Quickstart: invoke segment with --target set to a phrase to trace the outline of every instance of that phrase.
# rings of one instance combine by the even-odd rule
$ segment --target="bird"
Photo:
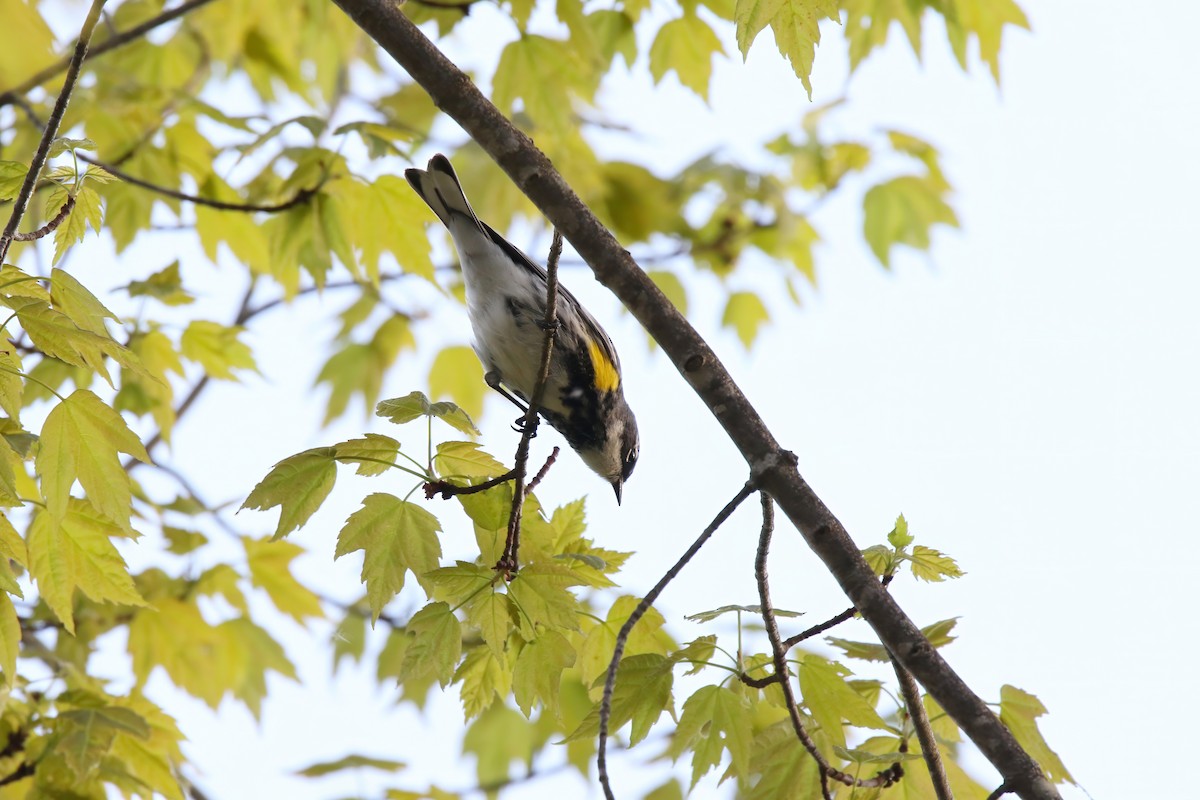
[[[448,157],[438,153],[429,160],[426,170],[411,168],[404,171],[407,181],[448,230],[459,257],[465,289],[467,310],[473,333],[472,346],[483,367],[487,384],[525,411],[540,373],[548,279],[545,270],[475,215]],[[537,412],[563,436],[585,464],[613,487],[618,505],[639,457],[640,443],[636,419],[625,398],[619,357],[611,339],[598,322],[560,282],[557,288],[556,311],[559,325],[544,395]]]

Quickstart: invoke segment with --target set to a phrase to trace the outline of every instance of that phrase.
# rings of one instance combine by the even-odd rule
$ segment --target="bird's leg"
[[[523,432],[525,427],[525,418],[528,413],[528,406],[518,398],[502,386],[499,371],[491,370],[485,373],[484,378],[487,385],[499,393],[515,405],[522,411],[522,415],[516,419],[512,426],[514,430],[519,433]],[[536,427],[533,435],[536,436]]]

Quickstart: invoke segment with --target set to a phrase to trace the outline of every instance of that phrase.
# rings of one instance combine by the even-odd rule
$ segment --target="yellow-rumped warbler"
[[[406,169],[408,182],[448,229],[459,255],[466,292],[467,309],[474,333],[473,347],[484,367],[487,384],[518,404],[504,386],[528,404],[536,383],[541,362],[547,289],[547,272],[475,215],[447,158],[439,153],[428,162],[427,170]],[[623,395],[619,358],[607,333],[560,282],[556,307],[559,326],[540,414],[561,434],[589,467],[612,485],[620,504],[624,482],[630,477],[640,453],[636,421]]]

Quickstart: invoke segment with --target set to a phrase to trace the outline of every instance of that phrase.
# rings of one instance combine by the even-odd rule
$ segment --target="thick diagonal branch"
[[[943,707],[1024,800],[1059,800],[1058,792],[998,718],[935,651],[916,626],[881,586],[843,526],[801,477],[795,457],[781,447],[713,351],[560,176],[542,152],[476,89],[472,82],[430,42],[391,0],[334,0],[337,4],[428,92],[437,106],[454,119],[503,169],[589,264],[599,281],[612,290],[657,342],[709,409],[750,466],[755,485],[769,493],[834,576],[850,600],[888,648]]]

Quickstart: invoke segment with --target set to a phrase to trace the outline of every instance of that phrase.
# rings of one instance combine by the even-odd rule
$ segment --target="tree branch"
[[[843,526],[801,477],[795,456],[782,448],[710,347],[575,194],[536,145],[482,95],[467,76],[448,60],[390,0],[334,0],[353,20],[385,49],[431,96],[437,106],[449,115],[495,160],[590,265],[599,281],[613,291],[656,341],[707,406],[748,463],[755,485],[770,494],[840,584],[844,592],[892,653],[927,689],[1024,800],[1059,800],[1059,793],[994,713],[949,666],[880,584]]]
[[[15,200],[9,221],[0,237],[0,264],[5,261],[19,225],[24,215],[48,156],[51,145],[58,132],[72,92],[78,79],[81,65],[88,51],[89,43],[104,4],[106,0],[93,0],[83,25],[73,53],[68,64],[67,74],[24,181]]]
[[[616,638],[613,655],[607,670],[604,691],[600,707],[597,764],[599,778],[607,800],[615,800],[607,771],[607,748],[608,730],[612,701],[618,668],[629,636],[634,626],[652,605],[670,581],[674,579],[720,526],[729,518],[739,505],[755,491],[753,483],[748,481],[717,515],[681,557],[640,602],[622,626]]]

